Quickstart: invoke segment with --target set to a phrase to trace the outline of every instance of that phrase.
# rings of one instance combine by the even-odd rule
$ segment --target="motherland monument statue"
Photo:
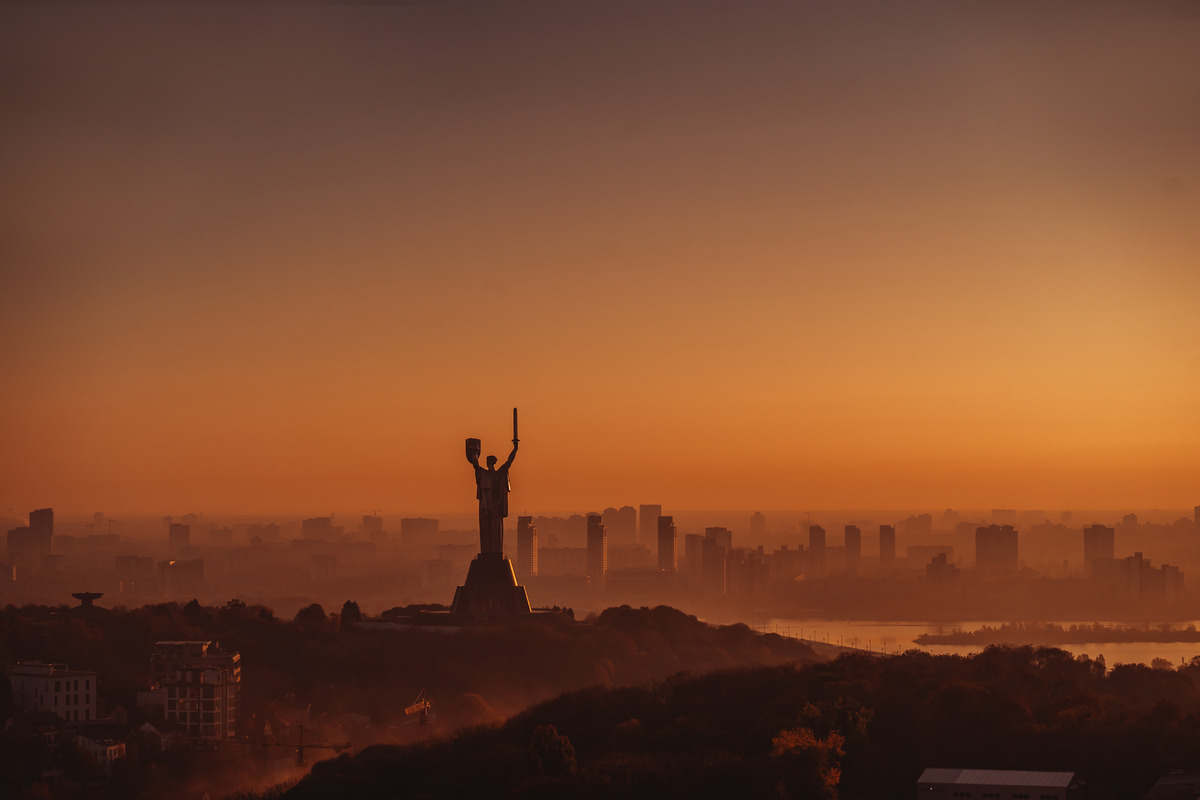
[[[513,411],[513,448],[504,464],[496,469],[497,457],[490,454],[486,460],[487,468],[480,466],[479,459],[482,449],[481,440],[473,438],[466,439],[466,458],[474,466],[479,512],[480,554],[503,554],[504,519],[508,516],[508,495],[511,490],[509,470],[515,458],[519,445],[516,407]]]
[[[513,408],[513,448],[504,464],[497,469],[497,456],[487,456],[485,468],[478,464],[483,442],[476,438],[466,438],[466,457],[474,468],[478,509],[480,547],[478,555],[471,562],[465,582],[456,589],[452,607],[452,613],[480,617],[531,612],[526,589],[517,583],[511,561],[504,556],[504,519],[508,516],[509,470],[515,458],[519,443],[517,428],[517,409]]]

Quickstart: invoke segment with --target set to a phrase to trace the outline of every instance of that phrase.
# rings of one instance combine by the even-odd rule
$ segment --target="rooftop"
[[[924,784],[982,785],[1016,787],[1067,788],[1074,779],[1075,772],[1054,772],[1009,770],[927,768],[922,774],[918,782]]]

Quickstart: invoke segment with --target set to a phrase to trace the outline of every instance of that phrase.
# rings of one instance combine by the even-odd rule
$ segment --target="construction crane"
[[[429,724],[429,720],[432,707],[432,703],[426,697],[424,688],[422,689],[415,701],[404,709],[405,716],[410,716],[414,714],[419,714],[419,723],[424,726]]]

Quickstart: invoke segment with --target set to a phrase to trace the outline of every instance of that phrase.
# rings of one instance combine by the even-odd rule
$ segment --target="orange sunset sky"
[[[482,437],[485,452],[507,455],[512,406],[520,406],[522,449],[513,469],[513,506],[536,513],[658,501],[671,508],[1190,508],[1200,499],[1200,8],[1192,2],[1133,3],[700,2],[451,3],[332,6],[3,7],[1,11],[0,232],[0,511],[14,517],[40,505],[71,512],[470,511],[475,493],[462,439]]]

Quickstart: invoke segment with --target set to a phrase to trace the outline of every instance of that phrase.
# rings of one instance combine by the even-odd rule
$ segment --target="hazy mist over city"
[[[1200,7],[1191,2],[651,2],[4,4],[0,13],[0,536],[0,786],[15,799],[566,797],[961,798],[1031,800],[1191,797],[1200,790],[1200,111]]]

